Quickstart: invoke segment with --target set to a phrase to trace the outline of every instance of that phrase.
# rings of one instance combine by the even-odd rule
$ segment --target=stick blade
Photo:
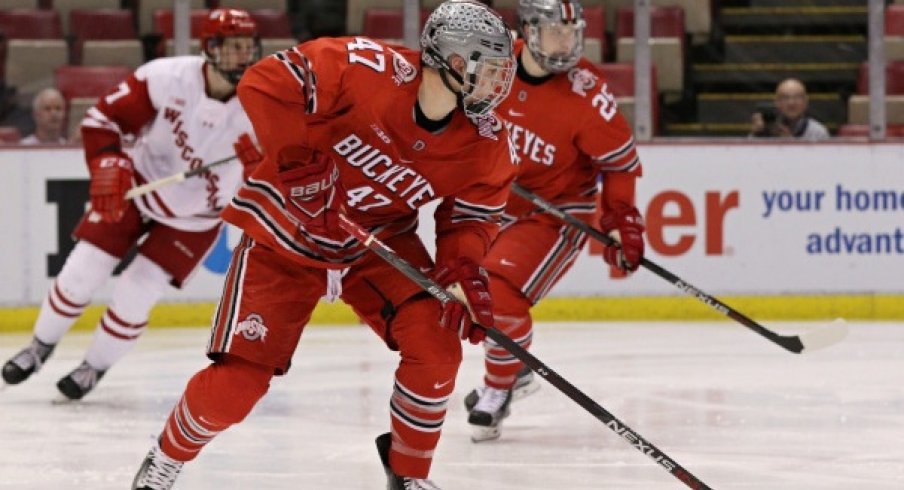
[[[846,321],[842,318],[838,318],[827,325],[820,327],[799,335],[803,348],[803,352],[810,352],[828,347],[840,342],[847,336],[849,330]]]

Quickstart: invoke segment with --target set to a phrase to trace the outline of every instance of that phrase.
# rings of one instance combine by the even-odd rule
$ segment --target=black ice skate
[[[5,364],[2,369],[2,375],[3,379],[6,383],[11,385],[20,383],[25,380],[40,369],[52,353],[56,345],[45,344],[34,337],[29,346],[20,351]]]
[[[147,455],[133,481],[131,488],[133,490],[170,490],[179,474],[184,464],[183,462],[175,460],[167,456],[160,448],[156,441]]]
[[[479,399],[469,414],[468,421],[472,428],[472,441],[476,443],[500,438],[500,427],[502,420],[508,416],[510,412],[509,408],[512,398],[512,390],[498,389],[485,387]]]
[[[98,381],[102,378],[106,371],[97,370],[92,367],[84,360],[76,369],[58,381],[57,388],[64,396],[70,400],[80,400],[95,387]]]
[[[540,383],[531,369],[524,365],[517,373],[516,381],[512,389],[512,401],[517,401],[526,397],[534,393],[540,389]],[[464,400],[466,410],[470,412],[477,403],[483,393],[485,386],[481,386],[468,393]]]
[[[435,484],[427,479],[418,479],[396,475],[389,465],[389,454],[391,443],[391,433],[386,433],[377,437],[375,442],[385,471],[387,476],[387,490],[442,490]]]

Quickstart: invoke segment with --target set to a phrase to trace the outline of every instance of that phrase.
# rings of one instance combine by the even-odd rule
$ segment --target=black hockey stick
[[[485,328],[488,337],[507,350],[535,372],[602,422],[613,431],[689,487],[693,489],[712,490],[708,486],[589,397],[499,330],[494,328]],[[365,229],[345,216],[340,214],[340,226],[368,248],[444,304],[450,301],[459,301],[454,295],[426,276],[399,256],[390,248]]]
[[[194,169],[183,172],[166,177],[138,186],[132,188],[126,193],[125,198],[127,200],[147,194],[154,191],[158,188],[183,181],[190,177],[201,174],[216,166],[229,162],[237,158],[236,154],[223,159],[212,162]]]
[[[842,340],[847,334],[848,329],[843,319],[837,319],[828,325],[797,335],[781,335],[766,328],[750,318],[678,277],[650,260],[642,258],[641,265],[672,284],[685,293],[696,298],[716,311],[736,321],[789,351],[795,353],[807,352],[832,345]],[[567,224],[576,228],[608,246],[619,245],[612,238],[562,210],[518,184],[514,183],[511,188],[512,192],[525,199]]]

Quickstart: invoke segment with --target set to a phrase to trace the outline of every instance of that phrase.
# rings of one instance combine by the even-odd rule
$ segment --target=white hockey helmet
[[[575,65],[583,54],[583,33],[585,25],[582,5],[577,0],[518,0],[518,15],[521,33],[526,42],[527,49],[544,70],[555,73],[567,71]],[[551,30],[556,29],[571,29],[573,44],[563,51],[545,52],[542,47],[543,29]]]
[[[458,95],[460,105],[469,117],[485,115],[497,107],[508,94],[514,78],[515,66],[513,42],[511,34],[500,16],[485,5],[478,2],[466,0],[448,0],[437,7],[428,18],[421,35],[422,60],[425,65],[437,69],[447,87]],[[459,56],[465,63],[463,74],[454,69],[450,63],[453,56]],[[453,77],[461,86],[461,91],[453,90],[447,76]]]

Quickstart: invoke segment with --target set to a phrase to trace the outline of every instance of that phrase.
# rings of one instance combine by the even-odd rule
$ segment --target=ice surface
[[[904,489],[904,324],[852,322],[850,336],[837,346],[805,355],[791,354],[733,323],[653,323],[541,324],[536,328],[534,354],[708,485],[717,489]],[[382,489],[386,485],[372,439],[388,429],[388,401],[396,359],[367,328],[310,326],[305,333],[289,375],[275,379],[269,392],[246,421],[220,435],[184,470],[175,489]],[[206,329],[151,328],[133,352],[111,370],[84,402],[55,405],[57,379],[77,365],[91,336],[77,332],[67,336],[43,370],[26,383],[0,391],[0,489],[126,489],[188,378],[205,364]],[[685,486],[547,383],[538,393],[514,404],[499,441],[471,444],[462,399],[482,378],[482,349],[468,345],[430,478],[445,489],[677,489]],[[4,361],[26,343],[28,335],[0,335],[0,356]],[[811,328],[812,324],[770,324],[770,328],[787,333]]]

